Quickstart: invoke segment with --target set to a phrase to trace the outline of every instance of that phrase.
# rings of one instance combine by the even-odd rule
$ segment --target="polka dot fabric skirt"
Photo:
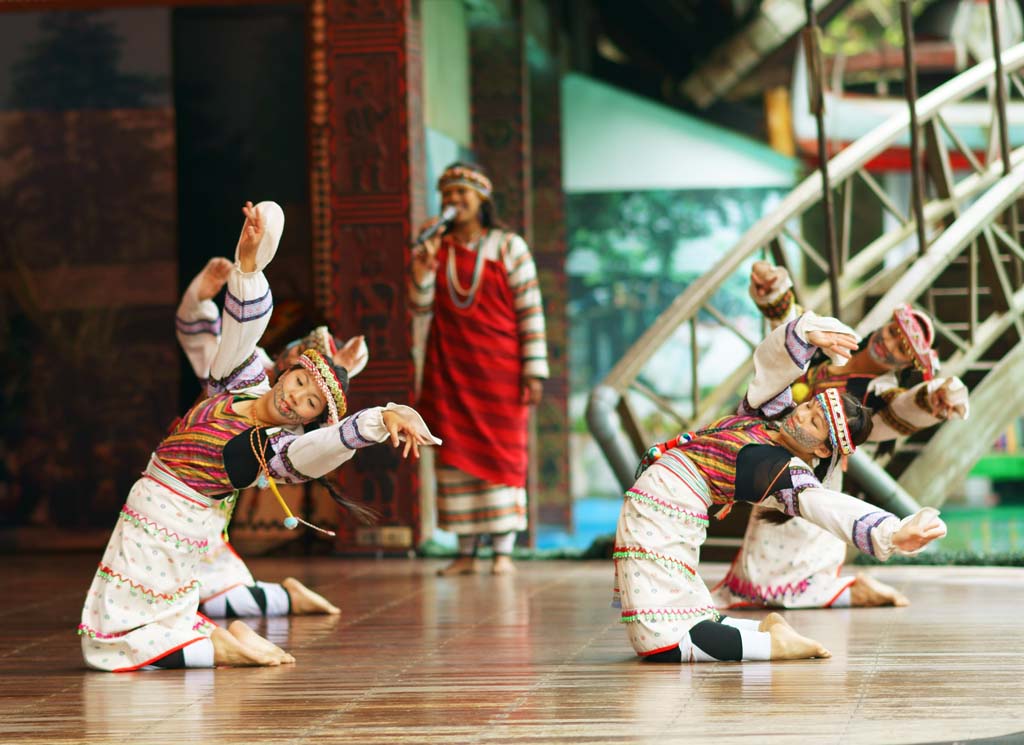
[[[718,618],[708,588],[697,573],[699,550],[706,537],[710,496],[707,486],[693,464],[684,458],[684,475],[656,464],[646,470],[626,495],[617,526],[614,554],[616,579],[614,604],[620,605],[622,621],[637,654],[644,656],[676,646],[691,627],[702,620]]]

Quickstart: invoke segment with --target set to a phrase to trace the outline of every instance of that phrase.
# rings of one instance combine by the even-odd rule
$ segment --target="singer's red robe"
[[[490,483],[519,487],[526,487],[528,406],[522,403],[522,358],[514,299],[506,269],[500,261],[484,260],[479,288],[471,305],[462,310],[453,301],[447,274],[448,253],[454,251],[459,284],[464,288],[471,286],[477,254],[446,236],[438,253],[439,265],[431,327],[427,341],[422,392],[417,408],[444,444],[437,452],[441,464],[451,466]],[[455,295],[463,302],[466,296]]]

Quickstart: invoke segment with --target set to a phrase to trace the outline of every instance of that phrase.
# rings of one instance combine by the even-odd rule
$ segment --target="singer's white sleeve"
[[[511,235],[507,240],[502,242],[503,250],[501,258],[505,266],[516,312],[522,364],[522,375],[526,378],[549,378],[549,372],[544,311],[536,265],[524,239],[517,235]]]

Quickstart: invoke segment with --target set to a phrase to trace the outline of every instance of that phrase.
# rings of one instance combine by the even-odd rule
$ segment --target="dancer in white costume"
[[[644,458],[646,469],[626,493],[617,528],[615,550],[616,594],[633,648],[642,657],[659,662],[790,659],[830,656],[821,644],[797,634],[777,613],[760,622],[721,618],[697,572],[700,547],[706,534],[708,508],[713,504],[725,505],[724,512],[737,500],[753,502],[789,515],[799,515],[868,554],[884,560],[895,553],[911,554],[945,533],[945,526],[932,508],[903,520],[852,497],[826,488],[812,470],[819,458],[830,458],[829,472],[870,433],[871,415],[852,398],[831,390],[793,408],[788,386],[803,372],[818,347],[842,361],[856,345],[857,335],[837,321],[807,313],[770,333],[755,352],[755,375],[737,416],[726,417],[701,430],[653,447]]]
[[[232,497],[221,501],[210,521],[209,549],[200,559],[201,600],[200,612],[214,618],[316,614],[340,615],[340,609],[293,577],[286,577],[281,583],[257,581],[228,539],[228,526],[238,501]],[[227,280],[233,265],[226,258],[212,258],[192,281],[183,295],[176,314],[177,338],[204,390],[204,398],[224,392],[210,377],[210,370],[221,341],[221,314],[213,300]],[[315,349],[336,366],[344,368],[350,380],[365,368],[370,356],[363,336],[356,336],[343,343],[332,335],[326,326],[319,326],[304,337],[289,343],[274,360],[259,346],[256,351],[270,382],[292,367],[305,349]]]
[[[793,387],[793,398],[798,403],[829,388],[850,394],[873,412],[873,426],[869,441],[882,442],[910,434],[950,418],[967,418],[969,411],[967,387],[956,377],[936,377],[935,359],[931,347],[934,335],[930,318],[925,314],[902,305],[894,310],[892,320],[862,343],[846,365],[837,366],[827,359],[815,359]],[[847,554],[845,543],[798,517],[780,524],[770,511],[754,508],[740,549],[724,579],[713,589],[714,605],[721,609],[748,607],[809,608],[859,606],[905,605],[909,602],[902,593],[862,572],[853,577],[840,574]],[[787,270],[757,261],[751,273],[750,295],[775,329],[799,314]],[[923,381],[903,388],[900,379],[915,377]],[[841,489],[841,472],[834,473],[832,488]]]
[[[365,409],[346,417],[344,375],[315,350],[309,350],[271,387],[254,351],[274,305],[263,269],[275,254],[285,219],[279,205],[266,201],[257,207],[245,206],[246,222],[236,250],[236,264],[230,275],[223,317],[223,336],[211,367],[211,377],[225,392],[194,405],[156,449],[144,473],[129,494],[85,600],[79,627],[86,664],[96,669],[119,672],[151,667],[209,667],[215,665],[275,665],[295,659],[238,621],[223,630],[199,614],[198,557],[207,550],[213,506],[235,490],[255,483],[259,475],[294,483],[323,476],[350,459],[356,449],[389,439],[398,448],[405,441],[403,455],[417,454],[420,444],[439,444],[413,409],[393,404]]]

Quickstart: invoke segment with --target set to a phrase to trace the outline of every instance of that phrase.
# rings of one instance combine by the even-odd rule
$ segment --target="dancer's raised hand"
[[[850,357],[852,352],[856,351],[858,345],[856,337],[846,333],[825,331],[811,331],[807,333],[808,341],[835,358],[837,363],[844,364]]]
[[[264,233],[264,225],[258,208],[248,200],[242,209],[246,219],[238,245],[238,257],[241,270],[247,273],[255,271],[257,252]]]
[[[751,286],[754,294],[758,299],[762,299],[768,296],[776,289],[777,285],[785,277],[785,269],[775,266],[766,261],[758,261],[753,264],[751,272]]]
[[[333,363],[337,366],[344,367],[349,373],[350,377],[362,369],[368,359],[368,351],[363,343],[365,338],[362,334],[351,338],[341,347],[336,351],[332,357]]]
[[[967,419],[967,408],[965,387],[958,377],[949,377],[936,389],[930,394],[930,404],[933,416],[941,419],[958,418]]]
[[[197,291],[199,300],[208,300],[214,298],[227,281],[233,265],[228,259],[221,257],[214,257],[209,260],[200,275]]]

